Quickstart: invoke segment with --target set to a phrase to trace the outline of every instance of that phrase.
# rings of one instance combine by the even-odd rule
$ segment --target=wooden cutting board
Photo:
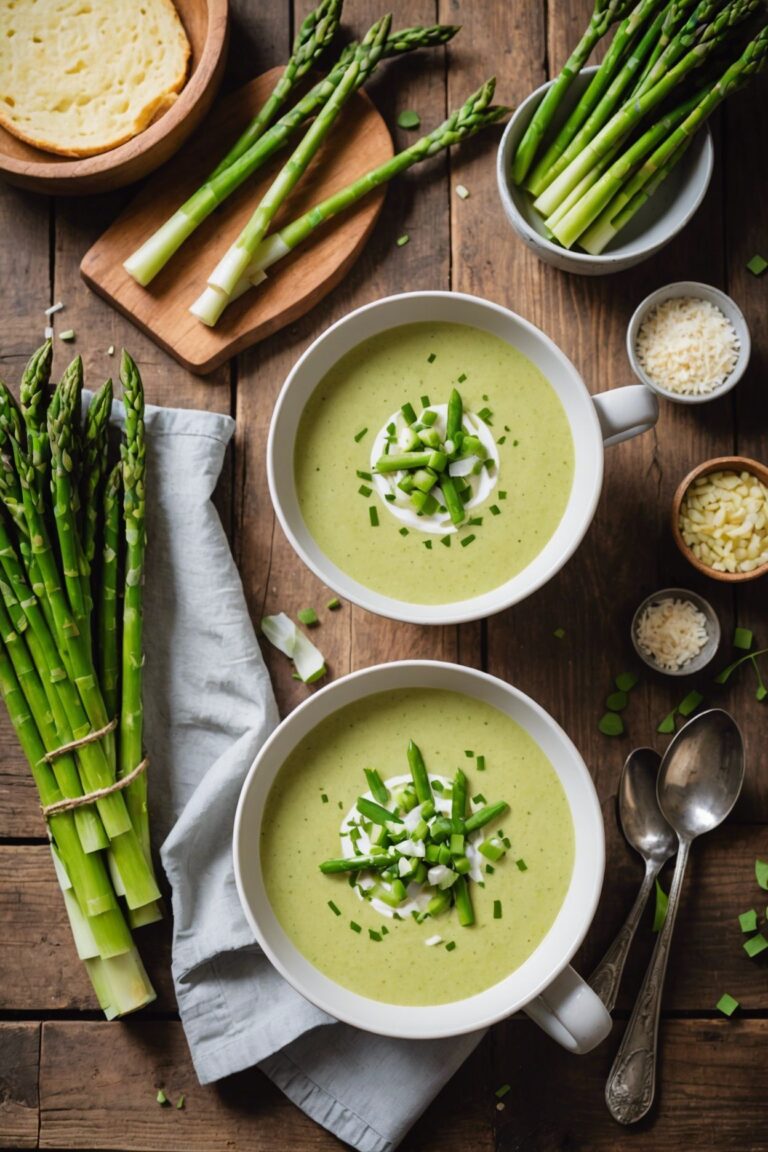
[[[303,315],[339,283],[362,249],[384,203],[385,187],[371,193],[353,208],[317,230],[317,234],[269,272],[268,279],[228,307],[213,329],[202,324],[187,310],[204,288],[208,274],[241,230],[290,151],[290,146],[274,157],[271,164],[252,177],[199,227],[146,289],[141,287],[124,271],[123,263],[197,188],[266,99],[282,69],[274,68],[220,102],[189,143],[151,178],[127,209],[87,252],[80,267],[83,280],[193,373],[207,374],[234,355]],[[309,207],[391,157],[394,151],[387,127],[368,97],[360,92],[345,107],[326,142],[276,219],[273,229],[304,213]]]

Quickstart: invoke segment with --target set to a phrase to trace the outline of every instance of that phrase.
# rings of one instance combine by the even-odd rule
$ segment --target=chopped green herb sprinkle
[[[563,639],[566,635],[565,629],[558,627],[553,632],[553,636],[558,639]]]
[[[726,992],[721,996],[716,1005],[716,1009],[729,1018],[740,1005],[738,1000]]]
[[[397,123],[400,128],[407,129],[415,129],[421,126],[421,120],[419,114],[412,110],[404,110],[397,116]]]
[[[511,842],[508,836],[504,836],[500,833],[502,840],[502,842],[507,850],[511,850]]]
[[[500,490],[498,494],[499,500],[506,500],[507,498],[507,493],[506,491]]]
[[[741,627],[736,627],[734,632],[733,641],[733,646],[738,649],[749,651],[753,645],[754,633],[749,629]]]
[[[399,529],[399,533],[401,536],[405,536],[409,535],[409,530],[408,528],[404,526]]]
[[[502,905],[500,900],[496,899],[493,903],[493,918],[498,920],[502,918]]]
[[[416,412],[410,402],[407,402],[401,406],[401,412],[408,425],[414,425],[417,421]]]
[[[491,875],[495,874],[495,869],[493,865],[487,864],[485,867],[486,874]]]
[[[424,546],[429,550],[433,549],[432,548],[432,540],[425,540],[427,541],[423,541]]]
[[[513,440],[513,447],[515,447],[519,446],[520,441],[518,439],[514,439],[516,440]]]
[[[740,914],[738,918],[741,931],[744,933],[749,933],[757,930],[757,913],[755,909],[751,909],[744,913]]]
[[[768,862],[757,859],[755,863],[755,872],[756,880],[760,888],[764,890],[768,890]]]
[[[638,683],[638,677],[629,671],[616,676],[614,682],[618,690],[625,692],[631,691]]]
[[[428,395],[422,395],[420,398],[420,403],[423,408],[429,408],[430,404],[430,399]]]
[[[607,709],[612,712],[620,712],[625,709],[628,703],[628,696],[626,692],[621,691],[617,691],[608,695],[605,704]]]
[[[504,436],[499,437],[497,442],[499,445],[503,445],[506,441],[506,435],[502,435]]]
[[[673,710],[661,721],[657,727],[657,732],[661,734],[672,734],[675,730],[675,724],[676,710]]]
[[[341,606],[341,602],[338,598],[334,598],[327,603],[327,609],[332,611],[338,610]]]
[[[359,443],[368,432],[368,427],[361,429],[356,435],[355,433],[354,440]]]
[[[322,793],[321,795],[321,799],[322,803],[326,804],[330,801],[326,793]]]
[[[409,238],[408,234],[404,234],[397,238],[396,244],[399,248],[405,245],[409,242]]]
[[[361,933],[362,929],[360,925],[354,921],[350,921],[350,929],[357,933]]]
[[[389,929],[384,925],[382,925],[381,930],[381,932],[382,936],[386,935],[389,933]]]
[[[331,910],[336,916],[341,916],[341,911],[332,899],[327,902],[328,906]]]
[[[464,383],[467,379],[467,375],[463,372],[458,378],[458,383]]]
[[[490,513],[494,516],[500,515],[500,510],[498,505],[494,504],[489,507]]]
[[[607,736],[620,736],[624,731],[624,725],[619,713],[607,711],[600,719],[598,723],[598,728],[601,733]]]
[[[461,547],[466,547],[475,541],[476,537],[474,534],[470,534],[460,540]]]
[[[481,526],[483,522],[483,517],[471,517],[467,522],[468,526]]]
[[[763,274],[768,266],[768,261],[761,254],[754,254],[746,264],[746,268],[755,276],[759,276]]]
[[[156,1096],[156,1100],[159,1105],[164,1106],[169,1104],[170,1102],[164,1091],[162,1089],[158,1089]]]
[[[176,1106],[177,1110],[183,1110],[185,1105],[185,1095],[182,1093],[179,1097]]]
[[[474,803],[482,805],[486,803],[486,797],[481,793],[479,793],[472,797],[473,804]]]
[[[493,414],[491,410],[487,407],[483,407],[477,414],[477,417],[481,420],[486,423],[490,423],[491,418]]]
[[[522,872],[528,871],[528,867],[524,859],[521,858],[515,861],[517,868]]]
[[[495,1092],[496,1099],[501,1099],[508,1094],[511,1089],[511,1084],[505,1083],[498,1088]]]
[[[687,717],[697,709],[703,701],[704,697],[701,693],[694,689],[687,695],[678,707],[678,711],[681,716]]]
[[[434,362],[436,358],[436,354],[434,353],[430,353],[427,359],[429,364]]]
[[[379,519],[377,510],[375,506],[369,506],[369,515],[370,525],[373,527],[379,527]]]
[[[762,933],[759,933],[749,938],[743,945],[744,950],[751,959],[768,949],[768,940]]]
[[[372,475],[370,472],[363,470],[356,470],[356,476],[361,479],[365,481],[372,482]]]
[[[452,952],[451,951],[455,950],[456,946],[456,941],[448,941],[445,945],[446,951]]]
[[[316,611],[311,607],[309,608],[301,609],[297,612],[297,616],[300,622],[306,626],[312,627],[318,624],[319,620]]]
[[[382,942],[382,937],[381,933],[373,929],[369,929],[368,932],[370,939],[376,942]]]
[[[467,749],[464,753],[466,758],[474,758],[474,751],[472,750]]]
[[[391,503],[395,502],[396,498],[394,494],[389,493],[384,496],[385,501]]]
[[[451,535],[446,535],[440,539],[440,543],[449,548],[450,548],[451,544]]]
[[[476,759],[476,765],[477,771],[481,772],[485,770],[485,759],[484,755],[478,755]]]

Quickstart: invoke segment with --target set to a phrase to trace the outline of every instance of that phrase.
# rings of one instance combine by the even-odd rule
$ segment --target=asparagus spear
[[[344,51],[332,71],[312,88],[303,98],[225,169],[209,176],[204,184],[135,252],[124,262],[125,269],[142,285],[148,285],[183,243],[209,215],[253,173],[263,166],[273,155],[287,144],[292,135],[324,105],[340,82],[358,46],[352,43]],[[459,30],[458,26],[437,25],[425,28],[419,27],[408,28],[392,34],[383,46],[382,58],[392,58],[420,48],[437,47],[446,44]]]
[[[264,104],[232,147],[208,177],[209,181],[219,175],[244,154],[263,134],[298,83],[331,43],[339,27],[343,0],[321,0],[320,4],[303,21],[294,40],[291,56],[273,90]]]
[[[27,443],[38,478],[41,483],[47,472],[50,453],[47,437],[46,408],[46,391],[50,377],[52,362],[52,341],[48,340],[34,352],[23,371],[20,388],[21,409],[26,427]]]
[[[538,196],[557,175],[556,163],[581,127],[601,100],[637,34],[658,6],[660,0],[640,0],[618,27],[606,55],[586,90],[551,144],[531,172],[525,186],[534,196]]]
[[[762,0],[732,0],[723,7],[722,0],[701,0],[686,23],[659,55],[655,63],[639,81],[633,95],[639,97],[659,82],[670,68],[696,44],[715,40],[721,43],[731,30],[749,17]]]
[[[57,389],[58,403],[48,410],[48,434],[51,452],[51,488],[53,499],[53,508],[65,585],[76,634],[90,643],[90,570],[84,554],[77,523],[77,483],[76,479],[77,447],[76,427],[79,423],[82,387],[82,359],[78,356],[68,367]]]
[[[102,560],[97,599],[98,636],[97,653],[98,671],[106,708],[110,715],[118,715],[119,696],[118,691],[120,666],[118,620],[119,616],[118,583],[121,528],[122,482],[123,473],[122,464],[117,464],[109,474],[104,489],[102,505],[103,538],[102,543]]]
[[[234,299],[263,278],[263,271],[291,252],[310,237],[316,229],[356,203],[371,191],[412,166],[469,137],[507,114],[508,109],[490,104],[495,89],[495,80],[491,78],[468,98],[462,107],[455,111],[437,128],[391,159],[371,170],[353,183],[314,206],[305,214],[263,240],[256,249],[245,275],[232,295]]]
[[[557,78],[539,105],[517,148],[512,167],[512,178],[517,185],[523,182],[530,168],[543,137],[574,78],[581,70],[593,49],[614,22],[622,17],[629,8],[628,0],[597,0],[587,29]]]
[[[243,276],[257,246],[266,233],[273,218],[304,172],[324,141],[345,104],[374,71],[379,61],[391,23],[391,17],[387,16],[372,26],[350,62],[342,79],[299,144],[272,183],[244,229],[208,278],[208,288],[189,310],[210,327],[215,324],[229,301],[231,294]]]
[[[697,4],[698,0],[671,0],[666,9],[658,40],[646,63],[645,67],[639,77],[635,89],[639,89],[646,77],[654,66],[662,53],[677,35],[691,8]]]
[[[768,24],[746,47],[739,58],[733,62],[713,86],[700,98],[673,132],[662,134],[662,142],[618,192],[610,197],[606,207],[605,195],[598,198],[607,220],[599,215],[592,228],[583,235],[582,246],[589,244],[588,251],[602,251],[605,245],[635,213],[655,190],[684,152],[691,138],[722,101],[742,87],[764,68],[768,54]],[[592,204],[585,205],[585,215],[594,219]],[[642,197],[643,192],[652,182],[654,187]],[[579,221],[572,226],[569,236],[578,227]],[[606,226],[615,221],[617,227],[610,229]],[[611,192],[616,192],[615,186],[607,185]],[[624,212],[632,204],[632,212]]]
[[[112,380],[108,379],[93,398],[87,411],[83,445],[83,457],[80,481],[80,504],[82,511],[82,547],[85,560],[89,566],[93,566],[100,510],[99,505],[102,482],[107,469],[108,443],[108,427],[112,404],[113,390]]]

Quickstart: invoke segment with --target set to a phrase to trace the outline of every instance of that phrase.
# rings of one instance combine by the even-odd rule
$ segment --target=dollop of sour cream
[[[402,412],[398,411],[392,415],[373,441],[371,452],[371,470],[374,487],[387,511],[409,528],[426,533],[443,535],[458,531],[458,526],[454,525],[447,511],[437,511],[430,515],[419,515],[413,507],[408,494],[397,486],[405,474],[401,471],[379,474],[375,470],[376,463],[385,453],[390,437],[389,427],[395,426],[396,443],[389,446],[390,452],[403,451],[403,439],[409,427]],[[464,504],[467,511],[481,504],[489,497],[498,482],[499,454],[493,434],[489,426],[472,413],[464,411],[462,425],[465,432],[478,438],[486,450],[488,459],[493,460],[495,468],[482,467],[476,474],[473,467],[481,461],[475,456],[449,464],[449,474],[460,477],[473,488],[471,498]],[[438,414],[434,426],[443,442],[446,432],[447,404],[429,405],[429,410]],[[445,504],[438,484],[433,491],[440,504]],[[394,496],[395,500],[387,500],[386,496]]]
[[[364,872],[360,873],[354,888],[360,900],[364,900],[381,914],[392,918],[396,911],[400,917],[408,916],[413,912],[424,912],[434,892],[428,885],[411,881],[406,888],[407,899],[396,908],[375,897],[367,897],[363,894],[379,883],[389,892],[391,885],[382,879]],[[362,823],[356,804],[343,817],[340,827],[340,840],[342,856],[346,858],[367,854],[371,844],[371,840]],[[476,846],[483,838],[483,830],[478,830],[467,838],[465,852],[470,864],[469,875],[473,881],[483,882],[482,857]],[[403,841],[393,847],[403,860],[424,857],[424,844]],[[426,823],[430,824],[438,815],[448,815],[451,811],[451,798],[435,790],[434,795],[435,815]],[[383,782],[389,792],[405,784],[412,784],[412,778],[408,773],[391,777]],[[404,818],[405,829],[414,828],[421,818],[417,807],[412,813],[407,813]],[[439,781],[444,788],[449,788],[452,782],[449,778],[438,774],[429,773],[429,778],[432,783]],[[350,836],[350,830],[354,825],[360,831],[355,843]],[[366,799],[375,799],[370,791],[363,794]],[[482,806],[471,802],[470,806],[473,811]]]

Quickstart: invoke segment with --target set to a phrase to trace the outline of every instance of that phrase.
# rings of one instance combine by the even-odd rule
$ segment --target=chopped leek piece
[[[664,891],[657,878],[655,885],[655,905],[652,931],[656,933],[661,929],[666,917],[668,905],[668,895]]]
[[[625,672],[616,676],[614,682],[618,690],[627,693],[633,689],[637,684],[639,678],[634,674],[630,672]]]
[[[740,1002],[728,993],[724,993],[717,1002],[716,1007],[721,1013],[728,1017],[732,1016],[735,1010],[740,1007]]]
[[[332,899],[327,902],[328,906],[331,910],[336,916],[341,916],[341,911]]]
[[[313,608],[308,608],[304,609],[300,609],[297,613],[299,621],[306,626],[311,627],[316,626],[319,622],[317,614]]]
[[[162,1089],[158,1089],[156,1096],[156,1100],[159,1105],[164,1106],[169,1104],[170,1102],[164,1091]]]
[[[559,627],[554,630],[553,635],[556,639],[561,639],[565,638],[566,634],[565,630],[561,627]],[[493,511],[493,509],[490,510]]]
[[[408,234],[404,234],[397,238],[396,244],[399,248],[405,245],[409,242],[409,238]]]
[[[511,1089],[511,1084],[505,1083],[498,1088],[495,1092],[496,1099],[501,1099],[508,1094]]]
[[[734,631],[733,642],[733,647],[747,651],[751,649],[754,638],[753,632],[749,629],[741,627],[736,627]]]
[[[751,959],[768,949],[768,940],[762,933],[759,933],[749,938],[743,945],[744,950]]]
[[[754,254],[746,264],[746,268],[755,276],[759,276],[763,274],[768,267],[768,261],[761,254]]]
[[[624,724],[619,714],[614,712],[609,711],[602,716],[598,723],[598,728],[601,733],[607,736],[620,736],[624,731]]]
[[[622,712],[627,706],[629,697],[626,692],[619,690],[608,695],[605,702],[606,708],[612,712]]]
[[[755,874],[757,882],[760,888],[764,890],[768,890],[768,862],[757,859],[755,863]]]
[[[419,114],[412,110],[406,109],[401,112],[397,118],[397,123],[399,127],[407,130],[420,128],[421,120]]]
[[[326,606],[328,610],[333,611],[337,610],[341,607],[341,603],[338,598],[334,598],[328,602]]]
[[[740,928],[743,933],[748,933],[756,931],[757,927],[757,913],[754,908],[738,916]]]

